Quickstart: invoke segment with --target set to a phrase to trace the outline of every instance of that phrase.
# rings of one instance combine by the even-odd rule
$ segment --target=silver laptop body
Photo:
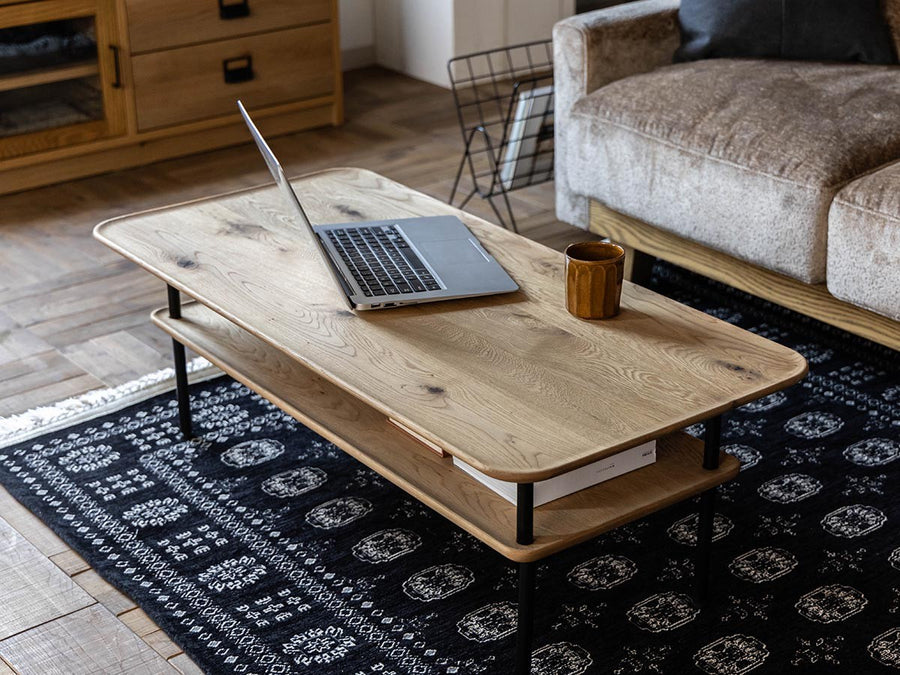
[[[443,300],[507,293],[518,290],[518,286],[459,219],[453,216],[437,216],[312,226],[281,166],[240,101],[238,107],[276,183],[316,243],[336,283],[345,295],[352,310],[378,309]]]

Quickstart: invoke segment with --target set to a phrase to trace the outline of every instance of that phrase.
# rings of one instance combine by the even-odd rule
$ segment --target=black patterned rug
[[[182,443],[171,393],[0,451],[0,481],[112,583],[129,595],[209,673],[508,673],[514,648],[516,577],[514,566],[243,387],[224,377],[192,387],[196,428],[203,440]],[[662,293],[801,351],[811,364],[805,381],[728,415],[723,444],[744,463],[739,477],[722,489],[717,508],[713,570],[714,605],[701,613],[691,598],[694,504],[683,503],[550,559],[538,571],[535,673],[561,675],[584,673],[878,673],[900,668],[900,484],[900,355],[673,267],[657,264],[653,285]]]

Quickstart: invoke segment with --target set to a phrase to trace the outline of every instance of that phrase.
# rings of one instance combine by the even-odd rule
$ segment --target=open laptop
[[[310,233],[336,282],[346,297],[351,309],[364,310],[385,308],[443,300],[498,294],[516,291],[518,286],[459,219],[453,216],[437,216],[312,226],[281,166],[240,101],[238,107],[275,181],[301,222]]]

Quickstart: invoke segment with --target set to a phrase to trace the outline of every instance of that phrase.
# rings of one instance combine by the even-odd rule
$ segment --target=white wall
[[[505,32],[503,45],[512,45],[536,40],[549,39],[552,35],[552,26],[558,21],[575,13],[575,0],[505,0]]]
[[[438,85],[450,87],[445,64],[452,57],[473,52],[548,38],[555,22],[574,13],[576,0],[339,0],[342,61],[344,70],[376,63]]]
[[[575,0],[375,0],[375,47],[377,63],[384,66],[441,86],[450,87],[446,67],[448,59],[463,54],[536,40],[550,38],[554,22],[575,13]]]
[[[454,37],[455,55],[459,55],[550,38],[553,24],[575,13],[575,0],[454,0]]]
[[[375,37],[376,61],[380,65],[441,86],[449,86],[449,79],[446,72],[446,62],[453,54],[453,0],[375,0]]]
[[[505,5],[507,0],[453,0],[454,8],[454,56],[505,46],[506,18]],[[535,0],[541,2],[547,0]]]
[[[342,58],[342,66],[344,70],[361,67],[375,63],[375,19],[374,0],[339,0],[340,39]]]

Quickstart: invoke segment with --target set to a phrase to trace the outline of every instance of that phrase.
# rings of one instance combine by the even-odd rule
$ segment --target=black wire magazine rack
[[[464,149],[448,203],[453,204],[464,172],[467,167],[473,187],[458,206],[462,209],[475,194],[487,200],[502,225],[517,231],[517,226],[508,195],[511,191],[553,180],[553,75],[552,40],[544,40],[459,56],[448,61],[448,70],[464,143]],[[508,218],[508,225],[495,201],[498,197],[502,198]]]

